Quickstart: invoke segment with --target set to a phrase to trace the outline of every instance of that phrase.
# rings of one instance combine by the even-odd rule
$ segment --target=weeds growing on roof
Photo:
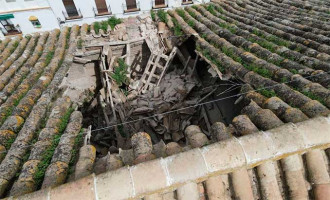
[[[78,158],[79,148],[82,144],[83,140],[83,137],[84,129],[82,128],[79,133],[75,138],[74,143],[74,145],[71,151],[71,158],[69,163],[69,167],[68,174],[69,175],[73,174],[75,169],[75,163],[76,163]]]
[[[159,20],[165,23],[169,22],[168,21],[167,16],[167,12],[165,12],[165,11],[161,9],[157,11],[157,15],[159,18]]]
[[[178,15],[184,19],[185,19],[185,14],[184,10],[180,9],[176,9],[176,11],[178,14]]]
[[[156,15],[154,11],[155,10],[151,10],[150,13],[151,17],[154,22],[156,21]]]
[[[215,6],[211,4],[209,4],[206,8],[206,10],[210,12],[211,14],[216,15]]]
[[[114,16],[113,16],[108,19],[108,23],[110,26],[112,30],[113,30],[115,26],[122,23],[122,20]]]
[[[58,145],[62,134],[69,121],[70,116],[74,109],[70,107],[62,118],[60,123],[59,126],[59,134],[55,135],[53,138],[51,146],[46,150],[44,151],[40,162],[38,163],[36,173],[35,173],[33,178],[38,188],[40,187],[44,178],[45,173],[48,167],[51,163],[51,160],[53,156],[55,150]]]
[[[100,24],[101,29],[105,32],[107,32],[108,26],[108,22],[106,21],[101,21]]]
[[[128,84],[128,80],[129,82],[127,75],[128,74],[127,70],[129,66],[127,65],[123,59],[119,58],[117,62],[118,62],[118,67],[117,65],[114,69],[114,71],[111,75],[111,78],[116,82],[119,87],[123,85],[124,84]]]
[[[54,55],[54,51],[51,51],[47,53],[45,60],[45,65],[47,66],[51,61]]]
[[[99,22],[95,22],[93,23],[94,27],[94,30],[96,34],[99,34],[100,24]]]
[[[19,41],[15,41],[13,45],[13,47],[14,48],[10,49],[10,53],[13,53],[18,46],[19,45]]]
[[[83,40],[81,39],[80,38],[77,42],[77,47],[78,49],[82,49],[83,44]]]
[[[174,26],[172,30],[173,31],[175,36],[182,36],[183,34],[182,28],[181,26],[175,18],[172,18],[172,23],[173,21]]]
[[[270,98],[276,96],[276,92],[275,94],[274,90],[270,89],[261,89],[257,91],[259,93],[268,98]]]

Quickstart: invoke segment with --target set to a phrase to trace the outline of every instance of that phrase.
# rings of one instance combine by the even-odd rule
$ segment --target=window
[[[30,20],[32,24],[35,28],[41,28],[41,25],[37,17],[35,16],[30,16],[29,18],[29,22]]]
[[[95,0],[97,11],[97,15],[101,15],[108,14],[110,13],[108,9],[108,7],[105,1],[106,0]]]
[[[21,32],[18,25],[16,26],[11,22],[10,18],[7,17],[11,15],[3,15],[1,16],[0,17],[0,24],[1,24],[3,28],[0,27],[1,30],[5,36],[10,35],[20,34]]]
[[[124,12],[132,12],[139,11],[139,3],[137,3],[137,0],[126,0],[126,4],[123,4]]]
[[[191,0],[182,0],[182,4],[192,4],[194,2]]]
[[[63,0],[63,3],[67,12],[68,17],[70,18],[79,16],[78,11],[73,0]]]

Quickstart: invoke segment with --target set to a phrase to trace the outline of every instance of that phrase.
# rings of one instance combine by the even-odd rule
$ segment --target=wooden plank
[[[117,118],[115,109],[112,96],[111,88],[112,86],[107,73],[104,73],[105,77],[105,79],[107,87],[107,91],[109,95],[110,100],[110,104],[114,117],[115,123],[117,123]],[[119,148],[123,147],[124,143],[124,139],[120,134],[117,126],[115,126],[115,132]],[[103,70],[106,70],[105,66],[105,55],[101,55],[101,65],[103,65]],[[112,57],[110,63],[114,64],[115,57]],[[109,66],[109,68],[111,67],[113,66]]]
[[[155,56],[153,53],[152,53],[149,58],[149,60],[146,67],[144,72],[149,72],[149,70],[153,62],[150,61],[153,60]],[[143,73],[142,77],[141,78],[142,83],[146,83],[147,82],[146,79],[148,74],[147,73]],[[140,88],[139,89],[139,93],[143,87],[143,85],[142,84]]]
[[[199,60],[199,55],[197,52],[196,56],[193,68],[192,73],[193,74],[196,68],[198,60]]]
[[[222,74],[216,65],[214,64],[199,52],[197,51],[195,51],[198,55],[206,61],[217,73],[220,79],[222,80]]]
[[[126,57],[125,62],[129,67],[130,65],[130,61],[131,51],[131,47],[129,42],[126,46]],[[130,71],[130,66],[129,68],[129,73]]]
[[[134,43],[139,42],[146,39],[144,38],[146,37],[142,37],[135,39],[126,41],[122,41],[106,42],[102,42],[100,43],[87,45],[86,48],[91,47],[101,47],[105,45],[114,46],[121,45],[125,45],[129,43],[132,43],[130,44]]]
[[[160,83],[162,78],[166,71],[172,60],[176,54],[178,49],[177,47],[174,47],[171,52],[169,56],[169,58],[166,63],[163,70],[157,83],[156,86],[159,86]]]
[[[147,90],[151,79],[153,74],[154,74],[156,69],[155,65],[154,65],[151,71],[147,80],[147,83],[142,89],[143,94],[145,91],[146,93],[146,89]],[[155,62],[157,65],[160,59],[160,55],[162,54],[162,51],[159,51],[155,61]]]
[[[184,56],[181,51],[177,48],[177,54],[179,59],[183,66],[184,64],[185,66],[185,62],[186,60]],[[175,46],[173,49],[176,48]]]
[[[187,68],[191,58],[191,56],[189,56],[183,70],[182,71],[181,75],[182,74],[186,71],[186,67]]]

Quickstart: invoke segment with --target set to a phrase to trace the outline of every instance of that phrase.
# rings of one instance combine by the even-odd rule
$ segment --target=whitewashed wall
[[[59,25],[51,9],[47,9],[43,9],[28,11],[19,12],[13,13],[15,18],[10,19],[15,25],[18,24],[20,25],[20,28],[23,33],[23,34],[27,34],[35,32],[52,30],[56,28],[59,28]],[[29,20],[30,15],[31,16],[36,16],[40,22],[41,26],[41,28],[35,28]]]
[[[53,12],[47,0],[36,0],[30,1],[20,0],[16,0],[16,2],[8,2],[4,0],[0,0],[0,14],[13,14],[14,18],[9,19],[15,26],[19,25],[21,31],[22,31],[23,35],[32,33],[52,30],[60,27]],[[35,28],[29,20],[29,16],[36,16],[41,24],[41,28]],[[0,30],[0,38],[4,38],[3,34]]]
[[[76,8],[81,11],[83,18],[71,20],[66,20],[62,12],[66,10],[62,1],[63,0],[34,0],[30,1],[20,0],[16,0],[16,2],[7,2],[4,0],[0,0],[0,14],[13,13],[16,18],[11,19],[15,25],[19,24],[24,35],[25,34],[42,31],[46,31],[63,26],[81,25],[85,23],[91,24],[95,21],[101,21],[110,17],[109,15],[105,16],[96,16],[92,8],[96,8],[95,0],[74,0]],[[140,5],[140,12],[123,13],[123,5],[127,2],[124,0],[106,0],[107,5],[110,6],[112,14],[119,18],[125,18],[130,16],[134,16],[145,13],[149,13],[152,8],[152,0],[137,0]],[[34,28],[28,18],[32,15],[37,16],[43,28]],[[182,0],[167,0],[168,6],[166,9],[181,7]],[[192,0],[196,4],[210,2],[210,0]],[[0,38],[4,37],[0,31]],[[59,24],[58,20],[62,21],[64,23]]]
[[[8,2],[5,0],[0,0],[0,14],[2,14],[5,12],[11,11],[12,12],[16,10],[32,9],[39,8],[49,7],[48,1],[46,0],[33,0],[29,1],[23,0],[17,0],[14,2]],[[51,0],[54,1],[58,1],[56,0]]]

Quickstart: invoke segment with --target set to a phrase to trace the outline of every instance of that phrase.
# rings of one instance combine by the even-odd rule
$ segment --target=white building
[[[1,37],[23,33],[25,34],[42,31],[51,30],[59,26],[55,16],[47,0],[0,0],[0,36]]]
[[[104,20],[114,15],[121,18],[148,12],[152,9],[167,8],[172,8],[190,4],[207,2],[210,0],[0,0],[0,38],[18,34],[27,34],[35,32],[46,31],[58,28],[63,25],[70,26],[74,24],[82,25],[84,23],[90,24],[95,21],[99,21]]]

